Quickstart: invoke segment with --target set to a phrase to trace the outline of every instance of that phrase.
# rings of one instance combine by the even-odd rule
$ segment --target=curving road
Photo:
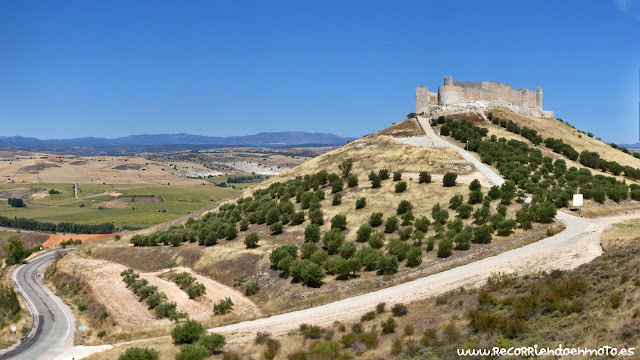
[[[74,318],[70,309],[63,303],[61,299],[51,292],[41,281],[41,275],[47,265],[55,259],[56,252],[52,252],[30,260],[25,264],[17,266],[12,273],[12,279],[22,293],[34,317],[35,322],[32,336],[15,348],[1,355],[0,359],[29,360],[52,359],[73,347],[74,327]]]

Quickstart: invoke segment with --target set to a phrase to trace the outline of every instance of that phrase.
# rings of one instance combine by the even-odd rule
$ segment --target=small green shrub
[[[448,172],[444,175],[443,180],[443,186],[446,187],[452,187],[456,186],[457,173],[452,172]]]
[[[246,248],[257,248],[260,237],[258,233],[256,232],[252,232],[247,235],[244,240],[244,245],[245,243]]]
[[[249,296],[257,294],[260,288],[260,286],[258,282],[256,281],[250,281],[246,283],[245,283],[244,287],[246,296]]]
[[[128,349],[118,357],[118,360],[159,360],[159,355],[158,351],[150,348],[145,348],[133,347]]]
[[[204,334],[206,330],[203,325],[198,322],[194,320],[189,320],[184,323],[176,326],[172,329],[171,334],[173,340],[175,344],[190,344],[195,342]]]

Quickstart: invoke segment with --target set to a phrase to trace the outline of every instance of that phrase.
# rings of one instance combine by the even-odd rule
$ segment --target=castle
[[[498,107],[503,107],[520,114],[549,118],[553,118],[553,112],[542,110],[542,89],[539,87],[534,90],[526,89],[513,89],[510,85],[493,82],[481,81],[458,82],[453,80],[451,76],[446,76],[444,80],[444,85],[438,87],[438,93],[430,92],[428,86],[420,86],[416,88],[416,114],[432,117],[454,113],[474,111],[482,111]]]

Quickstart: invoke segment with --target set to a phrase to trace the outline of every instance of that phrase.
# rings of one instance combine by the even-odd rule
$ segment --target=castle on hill
[[[538,117],[553,118],[553,112],[542,110],[543,89],[539,87],[534,90],[526,89],[515,89],[506,84],[484,81],[474,81],[462,82],[454,81],[450,75],[444,78],[444,85],[438,87],[438,93],[430,92],[428,86],[420,86],[416,88],[416,114],[431,117],[461,112],[482,111],[499,107],[506,108],[516,113]]]

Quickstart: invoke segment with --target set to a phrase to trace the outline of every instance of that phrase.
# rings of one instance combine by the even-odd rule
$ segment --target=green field
[[[209,182],[215,184],[219,184],[223,182],[227,182],[229,178],[240,176],[251,176],[252,174],[245,173],[247,174],[222,175],[204,179]],[[241,190],[258,183],[264,180],[257,179],[253,181],[241,183],[227,183],[228,188],[233,188]],[[263,176],[266,180],[269,176]]]
[[[234,194],[237,190],[212,186],[176,186],[137,184],[107,185],[79,185],[79,199],[75,199],[74,195],[73,184],[0,184],[0,190],[20,188],[31,188],[35,190],[54,189],[61,192],[42,199],[28,200],[26,208],[13,208],[5,203],[0,204],[0,216],[13,217],[22,217],[54,222],[60,221],[96,224],[106,222],[111,222],[117,227],[127,226],[140,227],[146,227],[171,220],[196,211],[212,203]],[[103,193],[113,191],[121,193],[121,197],[152,195],[163,200],[159,202],[129,202],[124,209],[107,208],[103,202],[117,198]]]

